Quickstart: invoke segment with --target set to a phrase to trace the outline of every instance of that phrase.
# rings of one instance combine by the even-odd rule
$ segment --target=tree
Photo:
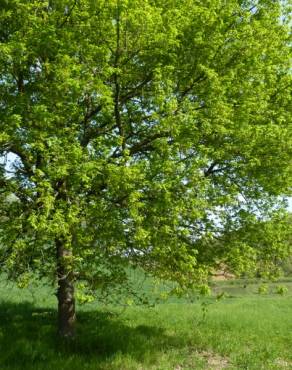
[[[276,208],[280,197],[291,192],[291,41],[289,34],[289,7],[280,1],[209,0],[170,0],[44,1],[2,0],[0,20],[0,77],[1,156],[7,159],[1,166],[0,181],[2,199],[0,233],[2,270],[11,278],[24,283],[33,274],[56,281],[58,288],[59,333],[64,336],[73,336],[75,317],[74,287],[79,281],[85,291],[110,291],[116,286],[127,286],[127,268],[135,266],[156,277],[177,282],[182,290],[204,282],[214,267],[225,257],[224,246],[215,249],[213,241],[255,214],[257,218],[267,217]],[[16,201],[4,201],[13,193]],[[14,163],[8,166],[7,161],[12,158]],[[239,255],[246,251],[237,248]]]
[[[229,271],[233,272],[238,276],[252,276],[270,278],[277,278],[284,274],[291,257],[291,245],[292,225],[291,214],[274,212],[274,214],[268,219],[259,220],[255,217],[242,220],[240,227],[231,228],[214,241],[214,247],[224,245],[224,255],[221,260]]]

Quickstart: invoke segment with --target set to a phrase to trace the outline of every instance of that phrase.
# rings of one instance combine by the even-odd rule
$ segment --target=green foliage
[[[56,275],[56,243],[61,240],[71,256],[61,262],[84,285],[80,300],[90,300],[97,290],[107,295],[115,287],[133,293],[127,272],[128,266],[141,268],[153,276],[178,283],[177,291],[188,289],[195,284],[205,285],[208,277],[222,262],[237,273],[249,270],[253,273],[262,270],[272,271],[278,260],[288,254],[285,216],[276,210],[280,197],[291,193],[291,43],[288,5],[280,1],[194,1],[136,0],[78,1],[2,0],[0,18],[0,155],[16,157],[8,177],[4,169],[6,163],[0,164],[0,261],[3,271],[23,285],[32,273],[49,277],[53,282]],[[243,236],[233,244],[234,234]],[[15,201],[6,201],[13,193]],[[258,226],[263,243],[257,234]]]
[[[290,257],[284,260],[282,264],[282,267],[285,275],[287,276],[291,276],[292,274],[292,258],[290,255]]]
[[[283,269],[291,256],[291,215],[280,214],[274,213],[273,217],[267,220],[245,220],[240,227],[226,233],[223,238],[228,250],[226,263],[234,272],[240,276],[247,275],[250,273],[259,277],[268,278],[280,277],[283,273]]]
[[[286,294],[288,292],[288,288],[286,286],[282,285],[278,285],[276,288],[276,293],[282,295]]]
[[[267,294],[269,289],[268,285],[264,284],[261,284],[258,288],[258,293],[261,294]]]

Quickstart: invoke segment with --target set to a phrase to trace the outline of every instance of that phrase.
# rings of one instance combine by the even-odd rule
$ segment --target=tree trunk
[[[58,306],[58,331],[60,336],[66,338],[72,338],[75,333],[75,323],[76,319],[75,308],[74,285],[73,277],[73,273],[71,265],[72,255],[72,250],[65,247],[63,241],[58,240],[56,241],[57,255],[57,272],[58,288],[57,292]]]

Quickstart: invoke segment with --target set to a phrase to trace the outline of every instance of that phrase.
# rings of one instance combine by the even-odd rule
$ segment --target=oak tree
[[[24,282],[34,274],[57,283],[57,291],[60,335],[73,336],[75,317],[75,285],[87,292],[111,292],[115,286],[128,287],[127,269],[137,267],[155,277],[176,282],[181,290],[203,283],[222,261],[233,269],[241,269],[243,257],[246,268],[261,256],[284,255],[288,253],[281,243],[266,243],[259,249],[257,243],[230,243],[231,230],[241,230],[260,219],[269,219],[278,209],[279,199],[291,192],[291,58],[290,11],[287,2],[267,0],[102,0],[98,1],[86,0],[0,0],[0,7],[0,180],[0,256],[1,268],[9,278]]]

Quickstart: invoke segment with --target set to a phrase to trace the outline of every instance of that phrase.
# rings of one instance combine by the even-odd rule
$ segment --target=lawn
[[[258,294],[260,284],[256,282],[237,281],[217,282],[213,287],[213,296],[206,298],[195,299],[192,303],[185,300],[172,300],[151,308],[132,306],[126,309],[116,306],[105,307],[94,303],[78,307],[78,323],[76,339],[69,344],[60,342],[55,335],[56,302],[51,289],[47,287],[32,287],[23,291],[10,284],[0,283],[0,370],[28,369],[113,370],[148,370],[225,369],[292,369],[292,283],[288,280],[269,285],[270,292],[264,289],[265,294]],[[278,285],[284,285],[289,289],[283,296],[275,293]],[[228,293],[222,296],[223,291]]]

